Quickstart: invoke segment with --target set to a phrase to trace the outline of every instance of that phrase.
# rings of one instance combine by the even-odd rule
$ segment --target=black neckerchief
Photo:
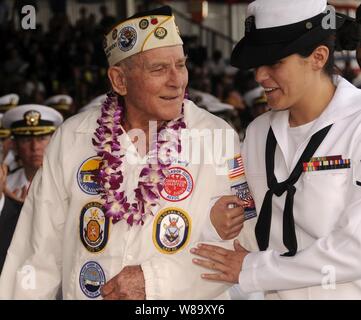
[[[260,250],[262,251],[267,250],[269,243],[272,213],[272,200],[273,194],[279,197],[285,192],[287,191],[286,199],[283,214],[283,243],[289,252],[283,254],[283,256],[294,256],[297,251],[297,242],[294,223],[293,210],[294,196],[296,192],[294,185],[297,182],[303,171],[303,163],[309,161],[326,136],[332,126],[332,124],[313,134],[313,135],[288,179],[280,183],[279,184],[274,173],[274,167],[275,153],[277,142],[275,136],[271,127],[270,127],[267,138],[266,147],[266,153],[265,157],[266,162],[267,184],[269,189],[266,193],[263,202],[255,230],[258,245]]]

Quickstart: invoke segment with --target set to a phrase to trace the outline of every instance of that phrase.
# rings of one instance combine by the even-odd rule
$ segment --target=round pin
[[[193,179],[191,175],[188,171],[181,167],[174,167],[169,169],[169,173],[164,181],[163,188],[161,192],[161,196],[168,201],[175,202],[185,200],[192,193],[194,184]]]
[[[307,30],[308,29],[312,29],[313,25],[312,22],[307,22],[306,25]]]
[[[167,31],[166,29],[162,27],[158,27],[154,32],[155,37],[157,37],[159,39],[164,39],[167,35]]]
[[[144,30],[145,29],[149,26],[149,21],[146,19],[142,19],[139,23],[139,25],[140,29]]]

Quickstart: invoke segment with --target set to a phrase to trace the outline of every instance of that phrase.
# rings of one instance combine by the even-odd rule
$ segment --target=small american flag
[[[233,159],[229,160],[228,161],[228,165],[229,173],[228,175],[230,179],[233,179],[238,177],[244,175],[244,168],[241,156],[239,156]]]

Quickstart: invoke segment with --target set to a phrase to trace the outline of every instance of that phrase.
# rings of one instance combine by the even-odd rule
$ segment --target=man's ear
[[[108,68],[108,77],[111,83],[113,90],[117,93],[122,96],[124,96],[127,94],[126,77],[123,68],[120,66],[113,66]]]
[[[326,46],[322,45],[316,48],[311,55],[312,68],[315,70],[322,70],[323,68],[326,64],[330,54],[329,50]]]

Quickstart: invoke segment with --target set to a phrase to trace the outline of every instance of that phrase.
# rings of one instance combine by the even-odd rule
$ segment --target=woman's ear
[[[315,70],[322,70],[326,64],[328,60],[329,56],[330,53],[328,48],[326,46],[322,45],[316,48],[311,55],[312,68]]]
[[[111,83],[113,90],[117,93],[122,96],[125,96],[127,93],[127,86],[126,77],[123,68],[120,66],[113,66],[108,69],[108,77]]]

